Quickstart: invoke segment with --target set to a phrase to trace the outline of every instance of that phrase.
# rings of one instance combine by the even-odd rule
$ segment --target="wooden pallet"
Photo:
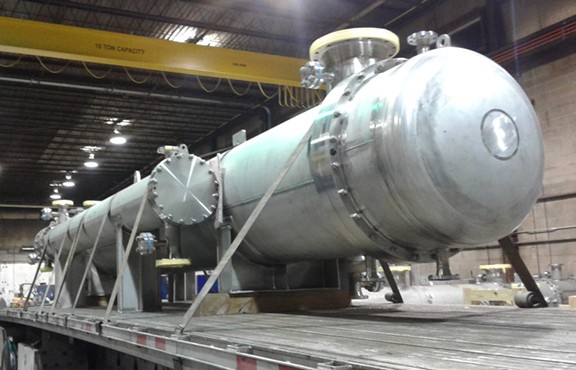
[[[514,306],[514,297],[518,291],[524,290],[516,288],[512,289],[507,288],[489,289],[485,289],[463,288],[464,304],[471,305],[491,305],[510,306]]]

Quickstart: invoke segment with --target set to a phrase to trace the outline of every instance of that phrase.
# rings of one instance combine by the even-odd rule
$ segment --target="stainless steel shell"
[[[465,246],[482,244],[506,235],[517,227],[530,210],[540,191],[543,171],[543,151],[538,120],[530,102],[514,79],[496,64],[479,54],[456,48],[444,48],[425,53],[408,61],[404,64],[370,80],[352,99],[357,102],[355,108],[350,110],[346,142],[341,149],[345,156],[346,175],[357,198],[373,219],[373,224],[398,244],[421,249],[433,249],[439,246]]]
[[[396,260],[427,261],[440,248],[463,248],[491,242],[513,231],[528,213],[540,191],[543,168],[543,154],[539,123],[529,100],[513,78],[491,60],[473,52],[456,48],[443,48],[419,55],[407,61],[398,59],[379,63],[345,79],[332,90],[322,104],[236,147],[220,158],[219,165],[214,158],[205,168],[222,168],[221,188],[225,216],[237,233],[305,133],[313,125],[314,135],[246,237],[240,252],[254,261],[265,263],[282,263],[368,254]],[[91,247],[102,218],[106,217],[103,244],[113,244],[115,223],[131,228],[141,198],[147,194],[154,200],[154,185],[146,178],[41,236],[49,241],[52,255],[63,237],[71,243],[85,217],[79,249]],[[183,253],[205,268],[214,260],[216,237],[210,224],[193,225],[195,217],[203,217],[202,208],[189,209],[188,203],[175,200],[169,205],[182,221],[181,238]],[[160,202],[147,202],[140,230],[147,231],[162,227]],[[214,182],[205,173],[207,188],[193,190],[204,194],[202,204],[213,207]],[[170,182],[170,175],[159,179],[152,175],[152,180]],[[187,170],[181,180],[189,175],[192,167],[184,166]]]
[[[148,177],[141,181],[123,190],[66,221],[55,226],[44,234],[41,239],[37,241],[37,247],[45,242],[49,245],[48,251],[50,255],[56,255],[63,239],[65,239],[63,250],[67,251],[72,244],[76,235],[80,233],[78,240],[77,251],[79,252],[93,247],[101,224],[105,220],[98,248],[103,251],[109,249],[115,245],[115,225],[120,225],[129,230],[133,227],[140,202],[147,193]],[[139,229],[144,230],[157,230],[161,225],[161,221],[152,209],[151,205],[147,203],[144,210]],[[114,265],[113,259],[109,264]]]
[[[495,63],[477,53],[457,48],[444,48],[425,53],[382,73],[375,66],[345,80],[330,93],[322,105],[234,149],[224,157],[224,202],[237,227],[241,226],[299,139],[311,124],[315,124],[315,134],[307,151],[300,156],[284,182],[248,235],[244,251],[256,259],[274,262],[353,255],[361,253],[382,255],[391,259],[428,260],[437,248],[450,247],[463,248],[490,242],[504,236],[514,230],[530,210],[540,190],[543,170],[543,154],[539,124],[529,100],[514,79]]]

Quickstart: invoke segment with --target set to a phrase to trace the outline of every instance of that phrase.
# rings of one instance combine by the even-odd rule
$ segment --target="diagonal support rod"
[[[47,295],[49,290],[50,282],[51,280],[55,280],[55,267],[50,275],[48,287],[46,289],[42,298],[42,301],[40,306],[39,313],[42,313],[45,303]],[[63,237],[58,249],[58,251],[56,257],[54,261],[59,261],[66,239],[66,237]]]
[[[46,241],[43,247],[42,251],[34,277],[31,286],[24,303],[24,307],[23,310],[27,312],[28,307],[28,303],[35,285],[37,279],[41,269],[42,261],[44,260],[48,246],[48,242]],[[46,290],[48,290],[48,286],[47,285]]]
[[[312,134],[314,125],[312,124],[283,166],[277,176],[266,191],[242,227],[234,240],[223,256],[196,298],[186,313],[181,324],[176,328],[176,332],[182,334],[204,299],[213,286],[216,281],[239,247],[245,237],[264,208],[292,166],[299,155],[307,144]]]
[[[75,237],[72,245],[69,251],[66,261],[62,275],[62,279],[57,289],[55,297],[51,308],[50,313],[53,313],[55,310],[63,289],[66,279],[68,271],[74,257],[78,243],[79,243],[80,235],[84,226],[85,217],[85,213],[84,213],[80,222],[77,233]]]
[[[389,300],[393,303],[404,303],[402,296],[397,283],[393,275],[388,263],[382,259],[378,259],[383,269],[384,273],[389,285],[392,290],[392,294]]]
[[[108,219],[107,217],[103,217],[100,225],[98,231],[97,235],[93,244],[93,246],[82,277],[80,281],[80,285],[77,292],[74,302],[72,306],[70,314],[72,315],[75,310],[83,289],[87,276],[89,270],[96,252],[101,235],[105,224]],[[114,199],[112,198],[109,203],[107,214],[109,214],[112,204]]]
[[[541,291],[530,272],[526,266],[519,253],[518,247],[514,243],[511,237],[509,236],[503,238],[498,241],[504,252],[508,257],[513,268],[515,269],[529,294],[525,302],[522,303],[521,307],[547,307],[548,305]]]

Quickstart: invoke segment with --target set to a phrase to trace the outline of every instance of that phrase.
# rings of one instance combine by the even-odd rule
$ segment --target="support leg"
[[[377,271],[377,267],[378,261],[376,258],[369,256],[365,256],[366,274],[365,280],[362,284],[364,288],[370,292],[377,292],[383,289],[384,284],[382,280],[379,276]]]
[[[450,263],[449,259],[450,257],[448,249],[444,248],[438,248],[436,251],[436,275],[432,276],[429,276],[429,280],[460,280],[459,274],[453,275],[450,268]]]
[[[362,274],[358,272],[354,272],[349,274],[350,285],[351,299],[366,299],[369,297],[362,293]]]
[[[141,303],[138,296],[141,284],[139,273],[134,255],[127,256],[127,263],[123,266],[123,261],[126,253],[124,241],[123,231],[121,226],[116,226],[116,248],[117,256],[116,260],[117,264],[117,274],[120,275],[120,271],[124,268],[120,282],[117,299],[117,308],[119,312],[142,311]]]
[[[174,289],[175,300],[178,301],[185,301],[186,292],[185,291],[186,287],[185,286],[185,273],[183,272],[177,272],[173,274],[174,278],[175,287],[174,285],[175,291]]]
[[[48,248],[48,243],[45,243],[42,249],[41,255],[39,259],[37,268],[30,288],[24,303],[24,311],[27,311],[28,307],[28,303],[30,299],[32,292],[34,288],[41,269],[41,266],[46,254],[47,246]]]
[[[83,214],[80,222],[77,233],[69,250],[62,272],[56,275],[56,281],[57,281],[54,300],[51,308],[50,313],[54,313],[66,283],[67,275],[75,257],[77,245],[84,226],[85,214]],[[68,308],[72,306],[72,294],[75,294],[75,289],[79,288],[78,276],[76,276],[68,282],[68,288],[73,288],[64,290],[66,301],[60,306]],[[56,268],[59,262],[62,263],[61,259],[61,251],[59,251],[58,258],[56,261]],[[72,270],[77,274],[78,272],[77,263]]]
[[[218,251],[217,255],[219,261],[224,256],[226,252],[229,248],[232,242],[231,229],[231,225],[222,225],[218,230],[218,241],[217,245]],[[230,266],[226,266],[223,270],[218,280],[219,288],[219,292],[225,292],[233,290],[235,286],[234,282],[236,278],[234,271]],[[208,279],[208,275],[206,278]]]
[[[168,243],[168,258],[163,258],[156,261],[156,267],[163,268],[167,268],[171,270],[182,268],[191,265],[190,259],[186,258],[182,258],[181,247],[181,231],[179,226],[172,225],[166,222],[164,225],[164,236]]]
[[[404,303],[401,293],[394,277],[388,263],[381,259],[379,261],[382,266],[385,276],[392,290],[392,294],[386,294],[386,299],[394,303]]]
[[[122,262],[119,269],[118,274],[110,298],[104,318],[104,322],[106,323],[109,321],[112,309],[115,303],[120,285],[122,284],[124,272],[128,264],[130,256],[138,228],[147,199],[147,195],[143,195],[142,199],[140,204],[129,240],[125,250],[123,253]],[[121,238],[121,234],[119,237]]]
[[[80,285],[73,304],[72,303],[71,314],[73,314],[82,295],[84,288],[84,284],[88,275],[88,271],[93,267],[92,262],[96,252],[98,245],[107,217],[103,217],[95,240],[89,257],[86,262],[86,266],[82,277],[79,282]],[[110,206],[112,203],[110,201]],[[109,213],[110,208],[108,208]]]
[[[499,240],[499,243],[503,250],[510,260],[510,263],[516,271],[527,290],[524,294],[517,294],[515,298],[515,303],[520,307],[526,308],[539,307],[547,307],[548,305],[543,295],[534,279],[525,264],[520,255],[517,247],[509,236]]]
[[[175,274],[171,274],[168,274],[168,280],[167,284],[168,288],[168,302],[171,303],[175,302]]]
[[[63,249],[66,239],[64,236],[59,246],[57,254],[54,261],[54,267],[50,277],[47,289],[46,289],[42,298],[42,301],[40,306],[39,313],[42,313],[44,308],[50,285],[50,281],[54,280],[55,282],[56,272],[58,269],[60,257],[62,254]]]

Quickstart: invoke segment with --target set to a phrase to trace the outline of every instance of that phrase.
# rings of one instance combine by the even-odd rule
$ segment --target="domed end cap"
[[[213,173],[206,161],[196,156],[179,153],[161,162],[152,172],[148,185],[148,193],[154,210],[160,218],[174,225],[193,225],[206,220],[212,215],[217,206],[218,189]]]
[[[57,207],[70,207],[74,205],[74,202],[70,200],[60,199],[61,200],[56,200],[52,202],[52,206]]]
[[[389,30],[378,28],[353,28],[333,32],[318,39],[310,46],[310,60],[320,61],[325,53],[330,50],[343,48],[339,52],[346,50],[353,50],[361,55],[349,55],[349,57],[358,57],[362,56],[384,60],[394,57],[399,52],[399,39],[397,35]],[[354,48],[349,48],[350,43],[367,44],[374,44],[370,47]]]
[[[398,130],[397,136],[380,136],[387,140],[380,146],[395,155],[394,163],[384,159],[383,164],[388,170],[388,177],[393,178],[395,191],[402,194],[403,217],[412,228],[417,229],[425,236],[418,241],[411,235],[404,234],[394,237],[406,244],[427,245],[425,238],[431,238],[441,245],[461,248],[482,245],[509,235],[529,213],[541,190],[544,163],[540,124],[529,99],[513,77],[488,58],[472,51],[453,47],[432,50],[412,58],[402,66],[402,76],[396,75],[400,85],[387,86],[397,94],[397,101],[402,103],[403,114],[397,119],[405,130]],[[381,159],[385,157],[385,152],[381,150]]]

